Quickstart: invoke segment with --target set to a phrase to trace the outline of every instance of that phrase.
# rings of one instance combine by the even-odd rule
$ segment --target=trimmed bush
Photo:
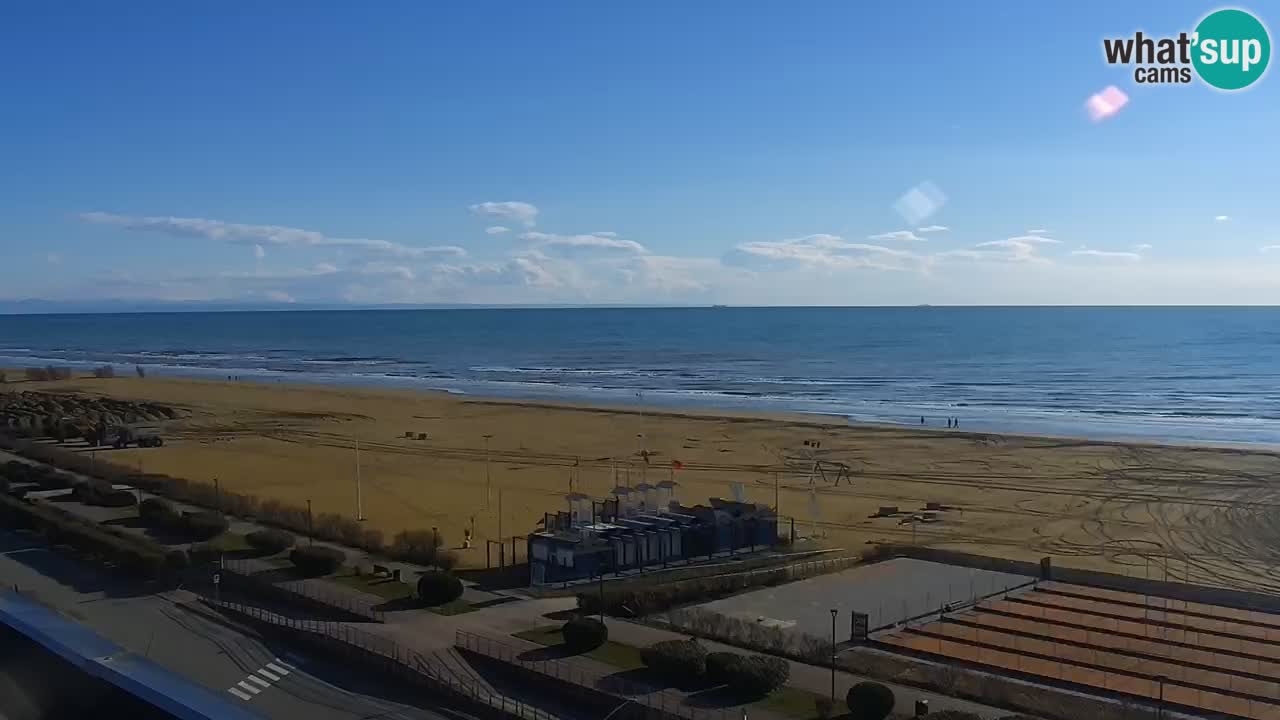
[[[733,671],[733,667],[740,662],[742,656],[737,653],[718,651],[707,654],[705,665],[705,674],[708,681],[715,685],[727,685],[730,681],[730,675]]]
[[[248,533],[245,537],[247,543],[264,554],[274,554],[290,548],[294,545],[295,539],[293,535],[285,531],[276,529],[264,529]]]
[[[186,512],[182,517],[182,526],[188,536],[200,540],[209,540],[218,536],[227,531],[229,523],[225,516],[215,511]]]
[[[608,630],[606,625],[597,619],[583,616],[576,616],[567,621],[562,628],[562,633],[564,644],[568,649],[577,654],[586,653],[603,645],[608,640]]]
[[[659,642],[641,650],[641,659],[645,666],[664,678],[677,683],[687,683],[691,680],[703,677],[706,669],[707,652],[703,646],[695,640],[669,640]]]
[[[784,659],[770,656],[753,655],[740,657],[738,661],[728,664],[726,683],[732,691],[744,697],[763,697],[784,686],[789,678],[790,664]]]
[[[895,696],[891,689],[879,683],[868,681],[864,681],[856,684],[850,688],[846,696],[847,707],[853,720],[882,720],[892,712],[895,702]]]
[[[420,600],[428,606],[436,606],[449,603],[462,596],[464,589],[462,583],[457,577],[450,573],[434,570],[429,570],[420,575],[417,585],[417,593]]]
[[[307,575],[315,576],[329,574],[337,570],[346,559],[345,553],[326,546],[303,546],[294,548],[290,554],[290,560],[298,570]]]

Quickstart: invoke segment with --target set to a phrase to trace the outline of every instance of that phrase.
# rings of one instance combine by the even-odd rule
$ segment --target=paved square
[[[831,637],[831,608],[838,609],[836,637],[839,642],[848,641],[850,634],[851,611],[869,614],[869,626],[872,630],[931,612],[948,603],[964,603],[1032,583],[1033,577],[963,567],[907,558],[897,558],[888,561],[856,567],[845,571],[742,594],[705,604],[701,607],[724,614],[801,632],[821,638]]]

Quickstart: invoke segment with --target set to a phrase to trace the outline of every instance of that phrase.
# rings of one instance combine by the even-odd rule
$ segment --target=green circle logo
[[[1196,26],[1192,62],[1199,76],[1209,85],[1222,90],[1239,90],[1252,84],[1264,74],[1270,58],[1270,40],[1265,26],[1250,13],[1236,9],[1222,9],[1209,14]]]

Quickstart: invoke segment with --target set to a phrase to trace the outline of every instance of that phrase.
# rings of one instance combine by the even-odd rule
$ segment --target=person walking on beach
[[[950,428],[952,427],[952,420],[953,419],[949,418],[947,420],[947,427]]]
[[[926,424],[925,421],[925,419],[922,415],[920,418],[920,423],[922,426]]]

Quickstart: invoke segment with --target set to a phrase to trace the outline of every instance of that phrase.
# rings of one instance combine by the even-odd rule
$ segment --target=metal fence
[[[327,588],[325,580],[305,579],[284,579],[277,581],[263,579],[258,573],[283,570],[259,561],[229,558],[221,560],[221,571],[224,575],[222,581],[233,580],[231,584],[246,592],[260,594],[266,597],[277,597],[283,602],[300,602],[310,605],[319,605],[354,616],[368,619],[377,622],[385,622],[385,612],[378,607],[383,602],[364,599],[354,594]],[[234,575],[234,580],[225,576],[229,574]]]
[[[470,652],[522,668],[541,675],[619,698],[661,715],[688,720],[737,720],[742,711],[734,707],[716,708],[698,708],[685,704],[683,695],[650,684],[634,683],[618,677],[619,670],[601,671],[580,663],[554,659],[527,659],[528,650],[511,645],[504,642],[458,629],[455,634],[455,645]]]
[[[514,697],[504,695],[474,678],[456,673],[438,654],[429,652],[424,653],[401,645],[389,639],[356,628],[347,623],[307,618],[293,618],[259,607],[232,600],[204,597],[210,605],[232,611],[262,623],[346,645],[353,649],[377,656],[394,664],[404,676],[412,682],[423,684],[461,699],[468,700],[523,720],[561,720],[556,716]]]

